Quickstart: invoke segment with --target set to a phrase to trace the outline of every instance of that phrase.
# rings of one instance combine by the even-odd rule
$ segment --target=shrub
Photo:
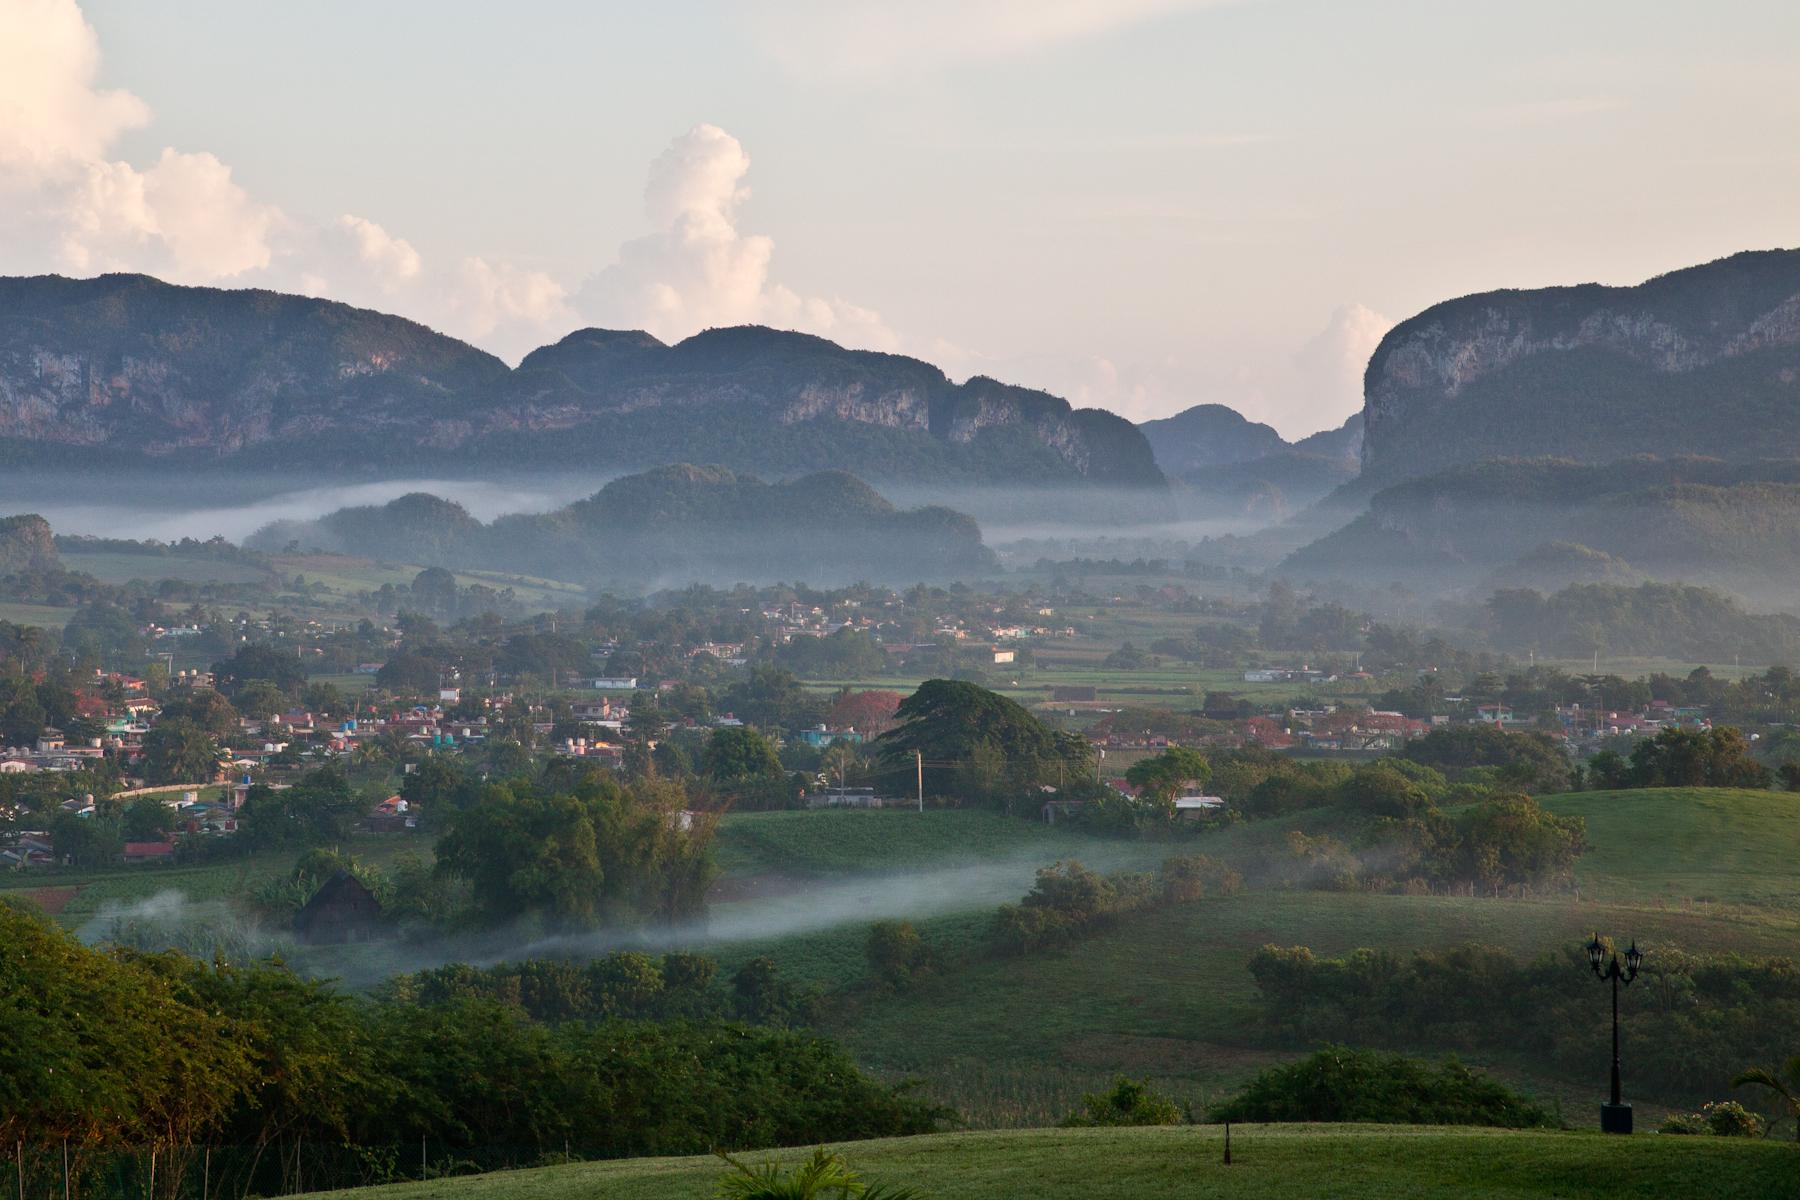
[[[866,953],[870,964],[877,977],[896,988],[904,988],[929,967],[929,950],[911,922],[887,920],[875,923],[870,929],[866,944]]]
[[[1190,903],[1204,898],[1209,893],[1224,896],[1235,895],[1242,887],[1242,877],[1240,873],[1205,855],[1174,856],[1164,861],[1159,872],[1162,888],[1162,898],[1171,903]]]
[[[1702,1107],[1701,1114],[1710,1132],[1715,1136],[1752,1137],[1760,1136],[1763,1131],[1764,1123],[1761,1117],[1745,1108],[1740,1102],[1728,1100],[1708,1103]]]
[[[1482,1125],[1510,1128],[1550,1127],[1555,1124],[1549,1113],[1534,1102],[1450,1058],[1436,1066],[1399,1055],[1327,1046],[1304,1060],[1263,1071],[1239,1095],[1210,1111],[1212,1121],[1299,1122],[1358,1122],[1404,1124]]]
[[[1174,1100],[1151,1089],[1147,1082],[1134,1081],[1122,1076],[1117,1078],[1107,1092],[1083,1094],[1081,1107],[1062,1122],[1064,1127],[1108,1127],[1182,1124],[1185,1118],[1183,1111]]]

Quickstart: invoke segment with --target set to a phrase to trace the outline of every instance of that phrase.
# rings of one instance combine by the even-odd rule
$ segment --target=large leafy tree
[[[1126,780],[1138,789],[1143,800],[1162,805],[1171,804],[1184,787],[1204,788],[1211,778],[1211,768],[1206,758],[1197,751],[1181,747],[1172,747],[1162,753],[1134,763],[1126,772]]]
[[[1051,729],[1016,702],[970,682],[937,678],[923,683],[896,711],[898,725],[874,743],[885,775],[897,785],[910,777],[919,758],[924,762],[926,791],[963,800],[999,799],[1008,802],[1030,786],[1087,774],[1092,768],[1092,751],[1083,738]]]
[[[209,733],[190,720],[178,718],[159,722],[144,738],[144,775],[153,784],[208,782],[217,773],[221,750]]]
[[[682,915],[698,910],[712,876],[710,850],[713,823],[683,811],[684,797],[677,787],[644,780],[627,787],[595,771],[564,792],[525,782],[489,786],[473,806],[454,815],[436,848],[439,872],[466,880],[481,916],[495,923],[532,915],[554,928],[583,929],[631,915]]]

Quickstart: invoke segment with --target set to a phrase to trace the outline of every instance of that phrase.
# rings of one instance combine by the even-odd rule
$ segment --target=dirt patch
[[[78,886],[21,888],[10,893],[21,896],[40,907],[47,915],[55,916],[60,914],[80,890]]]
[[[1087,1037],[1065,1044],[1062,1056],[1073,1065],[1132,1073],[1177,1074],[1249,1071],[1258,1069],[1280,1059],[1281,1055],[1264,1050],[1176,1038],[1107,1034]]]

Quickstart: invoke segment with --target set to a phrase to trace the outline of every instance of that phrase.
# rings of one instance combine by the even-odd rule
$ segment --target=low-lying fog
[[[238,543],[263,526],[279,520],[312,520],[347,506],[380,505],[411,492],[426,492],[455,501],[483,522],[503,514],[548,511],[593,494],[614,476],[558,476],[501,482],[463,479],[420,478],[312,486],[283,481],[213,480],[186,483],[163,476],[133,481],[129,487],[34,483],[22,479],[0,484],[0,516],[32,511],[46,518],[57,534],[171,541],[186,537],[204,540],[217,536]]]

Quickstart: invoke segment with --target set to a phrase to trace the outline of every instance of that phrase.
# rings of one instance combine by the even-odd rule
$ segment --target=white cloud
[[[458,267],[451,303],[458,327],[468,331],[469,336],[486,339],[499,332],[532,334],[547,327],[566,328],[570,318],[565,289],[547,273],[523,269],[506,263],[492,264],[479,257],[468,257]]]
[[[808,297],[769,279],[775,245],[768,236],[743,233],[738,226],[738,206],[748,194],[743,182],[751,162],[740,141],[717,126],[702,123],[676,139],[652,162],[645,191],[645,210],[654,232],[623,244],[616,262],[593,276],[578,292],[575,303],[585,318],[599,325],[642,328],[665,340],[675,340],[709,327],[754,323],[804,330],[864,348],[891,349],[898,340],[874,311],[836,298]]]
[[[952,63],[1018,56],[1182,10],[1216,5],[1223,0],[910,0],[902,4],[873,0],[765,0],[739,10],[766,53],[794,72],[846,81],[881,78],[903,70],[933,69]]]
[[[566,331],[571,318],[562,285],[546,273],[474,257],[435,272],[411,243],[363,216],[345,215],[321,225],[298,221],[251,194],[215,154],[165,148],[147,168],[111,158],[120,134],[149,122],[149,106],[128,92],[99,88],[100,45],[75,0],[0,0],[0,271],[56,270],[83,275],[114,271],[142,271],[180,283],[252,285],[300,291],[403,313],[516,354]]]
[[[16,184],[79,174],[87,163],[99,158],[122,132],[147,123],[150,111],[141,100],[123,91],[97,91],[93,85],[100,58],[98,39],[74,0],[5,0],[0,3],[0,179]]]

